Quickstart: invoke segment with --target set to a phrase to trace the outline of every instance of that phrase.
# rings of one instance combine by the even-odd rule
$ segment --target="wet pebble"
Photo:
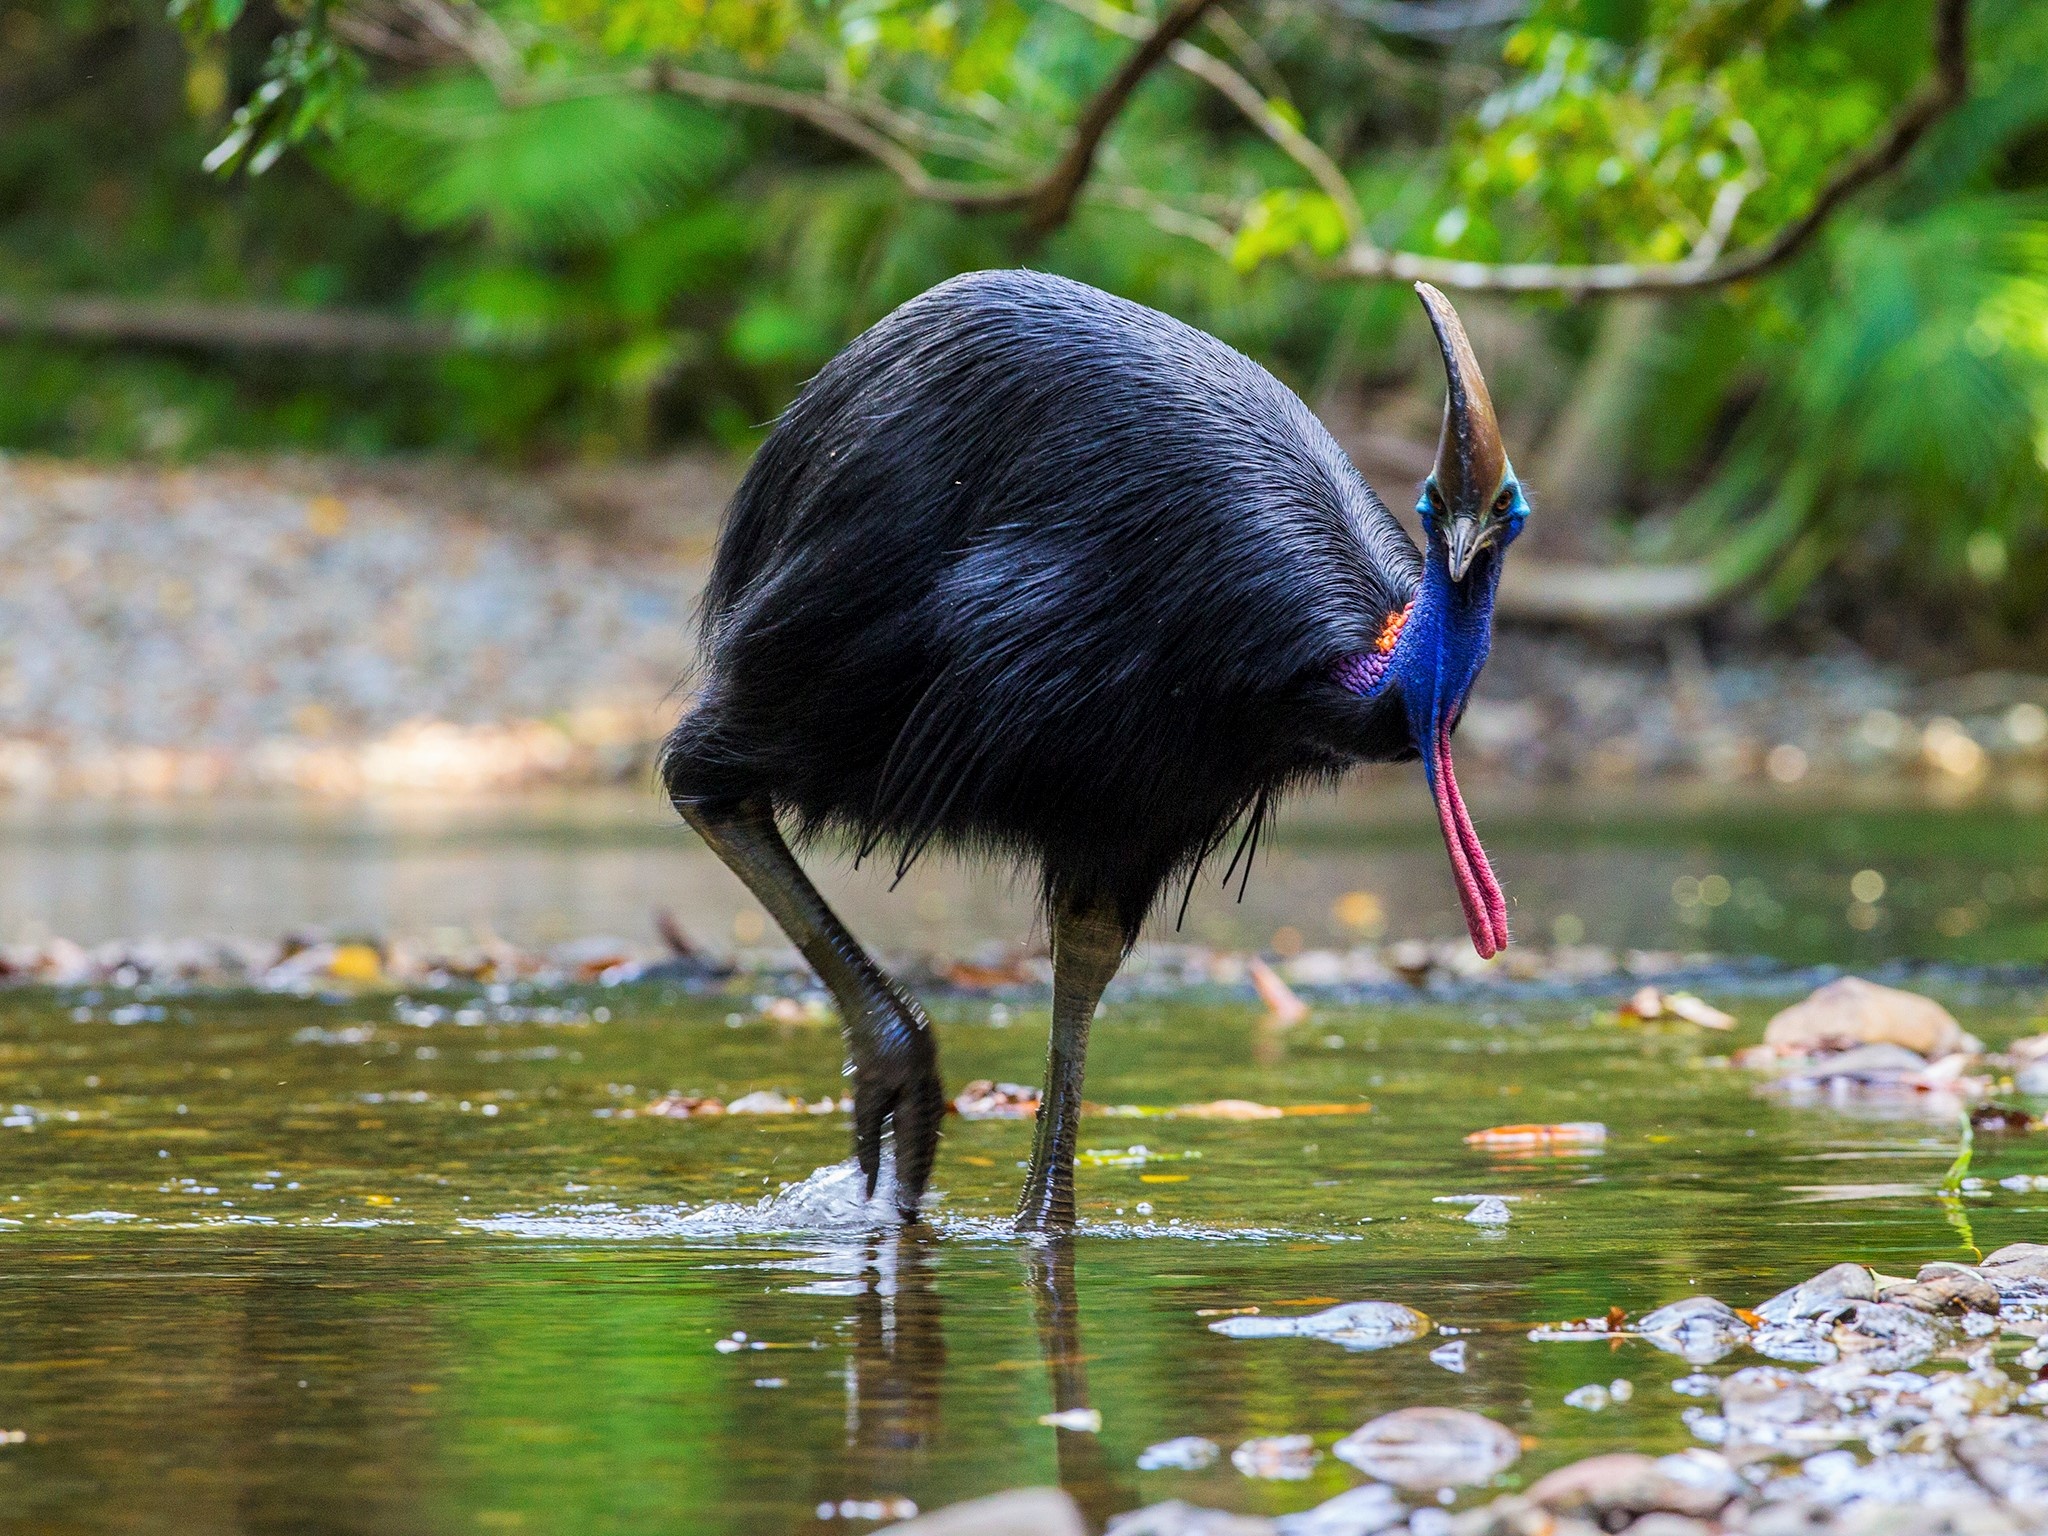
[[[1140,1470],[1201,1470],[1213,1465],[1220,1455],[1220,1448],[1214,1441],[1198,1436],[1183,1436],[1150,1445],[1138,1455],[1136,1464]]]
[[[1408,1512],[1394,1490],[1380,1484],[1368,1484],[1342,1493],[1309,1510],[1281,1516],[1273,1522],[1279,1536],[1370,1536],[1399,1524]]]
[[[1848,1301],[1876,1300],[1876,1287],[1871,1271],[1863,1265],[1845,1262],[1834,1266],[1770,1298],[1753,1309],[1767,1323],[1780,1324],[1802,1319],[1810,1319],[1837,1312]]]
[[[1923,1267],[1914,1281],[1885,1286],[1879,1293],[1878,1300],[1902,1304],[1933,1315],[1956,1315],[1978,1313],[1995,1316],[2001,1309],[1998,1289],[1976,1269],[1961,1264],[1937,1262]]]
[[[1505,1226],[1512,1218],[1512,1212],[1506,1202],[1496,1197],[1489,1197],[1477,1203],[1463,1219],[1469,1223],[1485,1226]]]
[[[1492,1420],[1467,1410],[1437,1407],[1418,1407],[1398,1410],[1371,1421],[1342,1440],[1332,1449],[1334,1455],[1375,1479],[1406,1488],[1432,1489],[1485,1482],[1514,1463],[1522,1452],[1517,1435]]]
[[[1693,1364],[1711,1364],[1750,1339],[1754,1331],[1733,1309],[1713,1297],[1695,1296],[1659,1308],[1639,1320],[1632,1331],[1659,1348],[1678,1355]]]
[[[1781,1011],[1767,1024],[1763,1043],[1781,1056],[1806,1056],[1873,1044],[1897,1045],[1925,1060],[1961,1051],[1981,1051],[1981,1044],[1965,1033],[1945,1007],[1929,998],[1852,976],[1839,978],[1816,989],[1808,998]]]
[[[1308,1337],[1333,1342],[1352,1350],[1377,1349],[1411,1341],[1425,1335],[1433,1325],[1427,1315],[1402,1304],[1363,1300],[1295,1318],[1248,1316],[1228,1318],[1209,1324],[1210,1330],[1234,1338]]]
[[[1169,1500],[1110,1518],[1104,1536],[1276,1536],[1276,1526],[1266,1518],[1204,1508],[1179,1500]]]
[[[1322,1459],[1322,1453],[1314,1446],[1312,1438],[1304,1433],[1254,1438],[1239,1445],[1231,1454],[1232,1465],[1245,1476],[1264,1480],[1297,1481],[1308,1479]]]
[[[1467,1342],[1461,1338],[1437,1347],[1429,1353],[1430,1362],[1448,1371],[1461,1374],[1467,1369]]]
[[[1843,1318],[1835,1324],[1831,1339],[1846,1361],[1853,1360],[1869,1371],[1886,1372],[1907,1369],[1930,1357],[1944,1343],[1944,1331],[1927,1313],[1895,1302],[1852,1303]]]

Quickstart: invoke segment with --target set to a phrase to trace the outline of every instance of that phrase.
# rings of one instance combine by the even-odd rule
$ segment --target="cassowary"
[[[1487,957],[1508,943],[1505,904],[1453,777],[1449,741],[1488,650],[1501,558],[1528,516],[1480,371],[1455,310],[1439,291],[1418,284],[1449,378],[1437,464],[1419,494],[1426,549],[1416,547],[1305,404],[1268,372],[1210,335],[1082,284],[1030,271],[989,271],[951,279],[896,309],[829,362],[778,420],[729,506],[703,604],[700,691],[665,745],[661,772],[673,804],[773,915],[839,1003],[853,1081],[855,1150],[873,1193],[885,1123],[893,1128],[900,1214],[915,1221],[945,1111],[931,1026],[917,1003],[861,949],[808,880],[783,837],[838,829],[907,866],[933,845],[1038,865],[1055,972],[1048,1072],[1019,1226],[1069,1227],[1086,1036],[1099,999],[1162,893],[1193,876],[1237,825],[1252,839],[1279,795],[1364,762],[1422,758],[1473,943]]]

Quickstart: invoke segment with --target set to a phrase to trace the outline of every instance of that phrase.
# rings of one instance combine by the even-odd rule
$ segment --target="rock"
[[[1406,1508],[1392,1489],[1380,1484],[1368,1484],[1342,1493],[1309,1510],[1279,1517],[1273,1522],[1280,1536],[1369,1536],[1400,1523],[1407,1514]]]
[[[1932,1315],[1958,1316],[1971,1311],[1996,1316],[2000,1309],[2000,1297],[1997,1287],[1970,1266],[1937,1261],[1923,1267],[1915,1281],[1886,1285],[1879,1293],[1878,1300],[1909,1306]]]
[[[1369,1476],[1405,1488],[1432,1489],[1485,1482],[1512,1464],[1521,1454],[1520,1438],[1500,1424],[1468,1410],[1435,1407],[1402,1408],[1371,1421],[1337,1443],[1332,1453]]]
[[[2010,1300],[2036,1300],[2048,1298],[2048,1244],[2016,1243],[2001,1248],[1988,1255],[1979,1267],[1979,1272],[1997,1288],[2001,1297]]]
[[[1820,987],[1806,999],[1778,1013],[1767,1025],[1763,1042],[1780,1056],[1806,1056],[1876,1043],[1895,1044],[1929,1059],[1958,1051],[1981,1051],[1981,1044],[1965,1033],[1949,1011],[1931,999],[1854,977],[1844,977]]]
[[[1505,1226],[1512,1219],[1512,1211],[1506,1202],[1496,1197],[1488,1197],[1478,1202],[1463,1219],[1469,1223],[1485,1226]]]
[[[1213,1465],[1220,1455],[1220,1448],[1214,1441],[1198,1436],[1185,1436],[1153,1444],[1139,1454],[1135,1463],[1140,1470],[1201,1470]]]
[[[1113,1517],[1108,1521],[1105,1536],[1277,1536],[1277,1528],[1271,1520],[1198,1507],[1179,1500],[1171,1500]]]
[[[1750,1349],[1768,1359],[1802,1364],[1825,1365],[1839,1359],[1839,1351],[1829,1336],[1830,1325],[1810,1320],[1770,1325],[1755,1331],[1749,1342]]]
[[[1268,1480],[1299,1481],[1308,1478],[1322,1459],[1322,1453],[1315,1448],[1311,1437],[1305,1434],[1253,1438],[1239,1445],[1231,1454],[1232,1463],[1244,1476]]]
[[[1888,1042],[1874,1042],[1804,1061],[1805,1065],[1775,1080],[1770,1086],[1782,1090],[1810,1089],[1832,1081],[1844,1081],[1871,1088],[1908,1088],[1923,1080],[1930,1069],[1928,1061],[1907,1048]]]
[[[800,1113],[804,1108],[802,1102],[783,1094],[768,1090],[757,1090],[730,1102],[725,1108],[728,1115]]]
[[[1906,1370],[1931,1356],[1945,1340],[1942,1329],[1928,1314],[1904,1305],[1888,1302],[1853,1303],[1845,1317],[1834,1326],[1831,1338],[1846,1362],[1852,1360],[1874,1373]]]
[[[1467,1342],[1462,1339],[1456,1339],[1431,1351],[1429,1357],[1431,1362],[1448,1371],[1462,1375],[1467,1367]]]
[[[1093,1434],[1101,1432],[1102,1416],[1099,1410],[1086,1407],[1078,1407],[1040,1415],[1036,1421],[1039,1425],[1071,1432]]]
[[[1642,1318],[1632,1331],[1657,1347],[1697,1365],[1713,1363],[1753,1336],[1752,1327],[1723,1302],[1711,1297],[1700,1296],[1687,1298],[1658,1309]]]
[[[1040,1090],[1030,1086],[978,1078],[967,1083],[953,1101],[953,1107],[964,1119],[1034,1119],[1038,1113],[1041,1097]]]
[[[1803,1428],[1826,1426],[1838,1418],[1836,1406],[1827,1395],[1796,1373],[1774,1366],[1758,1366],[1736,1371],[1721,1383],[1722,1414],[1735,1439],[1774,1443]]]
[[[1565,1394],[1562,1400],[1566,1406],[1593,1412],[1603,1411],[1610,1404],[1611,1394],[1605,1385],[1595,1383],[1581,1386]]]
[[[1845,1262],[1834,1266],[1799,1284],[1778,1293],[1753,1310],[1768,1323],[1784,1323],[1799,1319],[1811,1319],[1838,1312],[1846,1302],[1876,1300],[1875,1282],[1871,1271],[1862,1265]]]
[[[1426,1334],[1433,1325],[1427,1315],[1405,1305],[1378,1301],[1361,1301],[1294,1318],[1254,1316],[1233,1317],[1209,1324],[1211,1330],[1232,1338],[1309,1337],[1336,1343],[1350,1350],[1377,1349],[1411,1341]]]
[[[1954,1444],[1956,1458],[1985,1486],[2013,1505],[2038,1511],[2048,1507],[2048,1423],[2036,1418],[1999,1418],[1973,1427]]]
[[[1705,1463],[1684,1455],[1655,1458],[1640,1453],[1622,1452],[1595,1456],[1551,1471],[1528,1488],[1522,1497],[1555,1515],[1587,1517],[1605,1526],[1615,1514],[1638,1516],[1658,1512],[1701,1519],[1717,1514],[1742,1488],[1740,1480],[1718,1457],[1718,1475]]]
[[[960,1503],[881,1528],[874,1536],[1087,1536],[1088,1528],[1072,1498],[1059,1488],[1038,1487],[1017,1489]]]

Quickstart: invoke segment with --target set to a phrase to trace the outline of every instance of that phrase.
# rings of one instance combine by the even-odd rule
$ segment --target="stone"
[[[1157,1443],[1145,1448],[1135,1460],[1139,1470],[1202,1470],[1213,1464],[1221,1456],[1220,1448],[1214,1441],[1198,1436],[1184,1436]]]
[[[1045,1487],[1016,1489],[960,1503],[881,1528],[874,1536],[1087,1536],[1088,1528],[1072,1498],[1061,1489]]]
[[[1893,1302],[1854,1303],[1842,1320],[1836,1324],[1831,1337],[1846,1363],[1852,1360],[1874,1373],[1906,1370],[1931,1356],[1945,1340],[1943,1330],[1927,1313]]]
[[[1957,1316],[1971,1312],[1996,1315],[2001,1308],[1998,1288],[1979,1271],[1969,1266],[1937,1261],[1923,1267],[1914,1281],[1884,1286],[1879,1293],[1878,1300],[1906,1305],[1930,1314]]]
[[[1370,1536],[1401,1523],[1408,1511],[1395,1492],[1382,1484],[1368,1484],[1348,1490],[1308,1510],[1278,1517],[1273,1523],[1281,1536]]]
[[[1333,1342],[1352,1350],[1378,1349],[1412,1341],[1427,1334],[1433,1325],[1428,1315],[1402,1304],[1363,1300],[1295,1318],[1256,1316],[1231,1317],[1209,1324],[1210,1330],[1231,1338],[1307,1337]]]
[[[1871,1271],[1863,1265],[1845,1262],[1834,1266],[1796,1285],[1778,1293],[1755,1308],[1756,1313],[1768,1323],[1777,1324],[1823,1316],[1837,1311],[1848,1301],[1876,1300],[1875,1282]]]
[[[1277,1528],[1273,1521],[1257,1516],[1240,1515],[1196,1506],[1181,1500],[1171,1500],[1112,1517],[1107,1523],[1105,1536],[1277,1536]]]
[[[1374,1419],[1337,1443],[1332,1453],[1372,1478],[1405,1488],[1432,1489],[1486,1482],[1520,1458],[1521,1439],[1498,1423],[1467,1410],[1437,1407],[1417,1407],[1398,1410]]]
[[[1955,1443],[1955,1456],[1985,1486],[2013,1505],[2040,1510],[2048,1507],[2048,1422],[2033,1417],[1997,1418],[1973,1427]]]
[[[1987,1256],[1979,1267],[1979,1272],[1996,1287],[2002,1299],[2035,1300],[2048,1298],[2048,1244],[2016,1243],[2000,1248]]]
[[[1894,1044],[1930,1059],[1956,1052],[1981,1050],[1981,1044],[1965,1033],[1949,1011],[1932,999],[1855,977],[1844,977],[1820,987],[1806,999],[1774,1015],[1765,1029],[1764,1044],[1782,1056],[1805,1056],[1876,1043]]]
[[[1692,1364],[1710,1364],[1751,1338],[1754,1330],[1731,1308],[1713,1297],[1697,1296],[1680,1300],[1652,1312],[1639,1320],[1632,1331],[1666,1352],[1677,1354]]]
[[[1736,1371],[1721,1382],[1722,1414],[1735,1439],[1773,1443],[1803,1429],[1828,1425],[1839,1416],[1833,1401],[1799,1374],[1776,1366],[1755,1366]]]
[[[1680,1456],[1657,1458],[1632,1451],[1597,1455],[1554,1470],[1532,1484],[1522,1496],[1555,1515],[1587,1517],[1604,1526],[1613,1515],[1639,1516],[1655,1512],[1707,1519],[1721,1510],[1741,1487],[1731,1472],[1722,1479],[1703,1480]]]
[[[1231,1454],[1232,1465],[1245,1476],[1264,1480],[1299,1481],[1310,1477],[1323,1456],[1306,1433],[1253,1438],[1239,1445]]]

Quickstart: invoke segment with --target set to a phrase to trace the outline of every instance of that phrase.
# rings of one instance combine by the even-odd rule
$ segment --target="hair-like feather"
[[[768,795],[804,835],[843,826],[867,852],[894,847],[900,875],[934,844],[1038,863],[1048,897],[1113,897],[1133,934],[1169,877],[1193,870],[1247,814],[1249,854],[1271,803],[1290,788],[1364,759],[1412,756],[1411,733],[1388,697],[1360,698],[1329,680],[1338,660],[1364,652],[1418,589],[1422,556],[1308,408],[1272,375],[1225,345],[1164,315],[1070,281],[1024,270],[957,277],[901,307],[851,344],[810,382],[770,434],[730,506],[703,606],[701,691],[663,753],[666,787],[681,802]]]

